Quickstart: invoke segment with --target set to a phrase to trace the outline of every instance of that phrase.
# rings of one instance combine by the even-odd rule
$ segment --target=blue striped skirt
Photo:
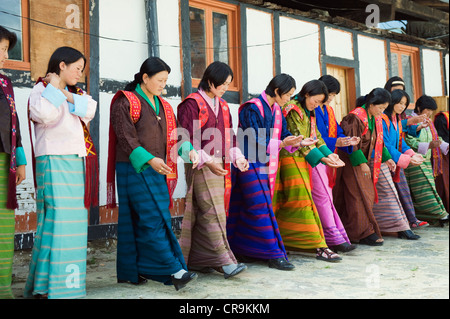
[[[85,180],[84,165],[84,159],[75,155],[69,155],[59,156],[49,155],[37,157],[36,162],[37,196],[37,227],[29,273],[25,287],[24,296],[28,298],[36,294],[48,294],[48,299],[58,299],[80,298],[86,296],[86,267],[87,245],[88,213],[84,205],[84,184]]]
[[[131,164],[127,162],[117,162],[116,166],[119,207],[117,255],[117,279],[137,283],[139,274],[147,278],[167,284],[171,284],[171,274],[175,273],[182,269],[187,269],[181,249],[171,226],[171,216],[169,208],[170,200],[165,176],[159,174],[149,167],[141,173],[137,173]]]
[[[233,182],[227,225],[227,234],[230,246],[233,253],[261,259],[287,258],[285,249],[273,210],[269,186],[268,175],[260,172],[261,168],[259,164],[250,163],[249,171],[241,172],[232,167],[233,172],[232,176]]]

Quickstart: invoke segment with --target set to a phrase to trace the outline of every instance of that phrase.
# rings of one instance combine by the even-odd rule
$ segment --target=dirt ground
[[[297,267],[292,271],[281,271],[269,268],[265,262],[249,263],[246,271],[235,277],[225,280],[221,273],[199,274],[198,279],[179,291],[175,290],[173,286],[168,286],[152,281],[139,286],[117,283],[115,270],[116,248],[116,241],[112,239],[90,242],[88,247],[87,294],[86,299],[183,299],[187,301],[197,299],[254,299],[409,299],[449,299],[449,228],[447,224],[444,228],[432,226],[415,231],[421,238],[415,241],[384,236],[385,242],[382,247],[372,247],[360,245],[353,251],[342,255],[343,260],[337,263],[332,263],[316,260],[312,254],[290,254],[289,259]],[[32,251],[17,251],[15,255],[13,291],[17,299],[22,299],[23,288],[25,284],[31,252]]]

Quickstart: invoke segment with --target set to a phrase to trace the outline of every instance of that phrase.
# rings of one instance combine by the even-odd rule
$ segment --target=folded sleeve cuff
[[[447,155],[449,150],[449,143],[443,142],[442,142],[440,146],[441,152],[445,155]]]
[[[429,148],[429,143],[427,142],[419,142],[417,152],[423,155],[427,155],[426,154]]]
[[[401,154],[399,159],[397,163],[397,167],[398,166],[401,168],[405,169],[409,166],[411,159],[411,157],[407,155],[403,154]]]
[[[59,107],[65,100],[66,102],[66,96],[59,90],[50,84],[48,84],[44,90],[41,95],[56,107]]]
[[[317,148],[313,148],[305,157],[305,160],[313,167],[317,166],[320,162],[321,160],[324,156],[322,152]]]
[[[23,147],[17,147],[16,150],[16,166],[27,165],[27,163],[25,153]]]
[[[199,163],[197,167],[199,170],[203,168],[205,164],[206,163],[211,161],[212,159],[213,158],[209,155],[203,150],[199,150],[198,152],[199,156]]]
[[[194,148],[190,142],[189,141],[185,141],[180,147],[178,151],[178,155],[182,158],[184,162],[189,163],[190,163],[190,159],[189,154],[191,150],[194,150]]]
[[[330,155],[334,153],[326,146],[328,145],[323,145],[317,149],[322,152],[320,153],[322,153],[324,157],[328,157]]]
[[[368,162],[367,159],[364,154],[361,150],[357,150],[357,151],[352,152],[349,156],[351,162],[354,167],[358,166],[363,163],[367,163]]]
[[[404,154],[411,157],[415,155],[416,153],[411,149],[409,149],[402,154]]]
[[[137,173],[140,173],[150,166],[147,161],[149,161],[155,157],[142,147],[140,146],[133,150],[129,157],[129,159],[133,167]]]
[[[74,100],[74,104],[68,102],[70,114],[71,113],[80,117],[83,118],[86,116],[88,107],[88,98],[85,96],[80,95],[76,94],[72,94]]]
[[[385,147],[383,147],[382,156],[382,161],[383,163],[391,159],[392,159],[392,157],[387,148]]]

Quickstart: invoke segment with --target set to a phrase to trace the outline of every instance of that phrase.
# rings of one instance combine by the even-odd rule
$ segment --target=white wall
[[[303,85],[310,80],[317,79],[321,76],[320,57],[319,24],[306,22],[286,17],[280,17],[280,38],[281,72],[289,74],[296,80],[297,88],[296,93],[300,90]]]
[[[273,41],[272,20],[272,15],[263,11],[251,9],[247,9],[247,43],[248,47],[247,51],[248,57],[248,88],[249,94],[260,94],[266,87],[274,75]]]
[[[366,95],[373,89],[379,87],[384,87],[387,80],[387,71],[385,47],[385,41],[366,36],[358,35],[358,45],[360,68],[360,79],[361,95]]]
[[[132,6],[130,1],[114,0],[99,0],[99,31],[101,36],[99,41],[100,49],[99,61],[100,67],[100,78],[104,78],[125,81],[130,81],[134,79],[134,74],[138,72],[142,63],[148,56],[147,33],[146,29],[145,4],[144,0],[132,0]],[[113,39],[119,39],[119,41]]]
[[[348,59],[353,60],[354,58],[352,35],[352,33],[332,28],[328,27],[325,27],[325,41],[326,55],[336,57]]]
[[[443,90],[442,75],[442,68],[440,52],[435,50],[423,49],[422,53],[423,59],[422,63],[423,63],[424,90],[424,94],[432,96],[441,96],[444,94]]]
[[[180,43],[181,35],[179,29],[180,18],[179,15],[179,0],[157,0],[157,7],[158,27],[159,35],[159,44],[160,58],[166,62],[171,68],[171,72],[167,84],[176,87],[180,87],[182,82],[181,57]]]

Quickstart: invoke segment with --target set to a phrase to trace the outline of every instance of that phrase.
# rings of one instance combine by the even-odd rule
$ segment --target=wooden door
[[[335,110],[336,119],[339,124],[343,117],[347,115],[350,110],[354,108],[355,100],[356,100],[355,93],[354,73],[354,69],[336,66],[334,65],[327,65],[327,74],[333,76],[339,81],[341,88],[340,92],[330,104],[330,106]]]

